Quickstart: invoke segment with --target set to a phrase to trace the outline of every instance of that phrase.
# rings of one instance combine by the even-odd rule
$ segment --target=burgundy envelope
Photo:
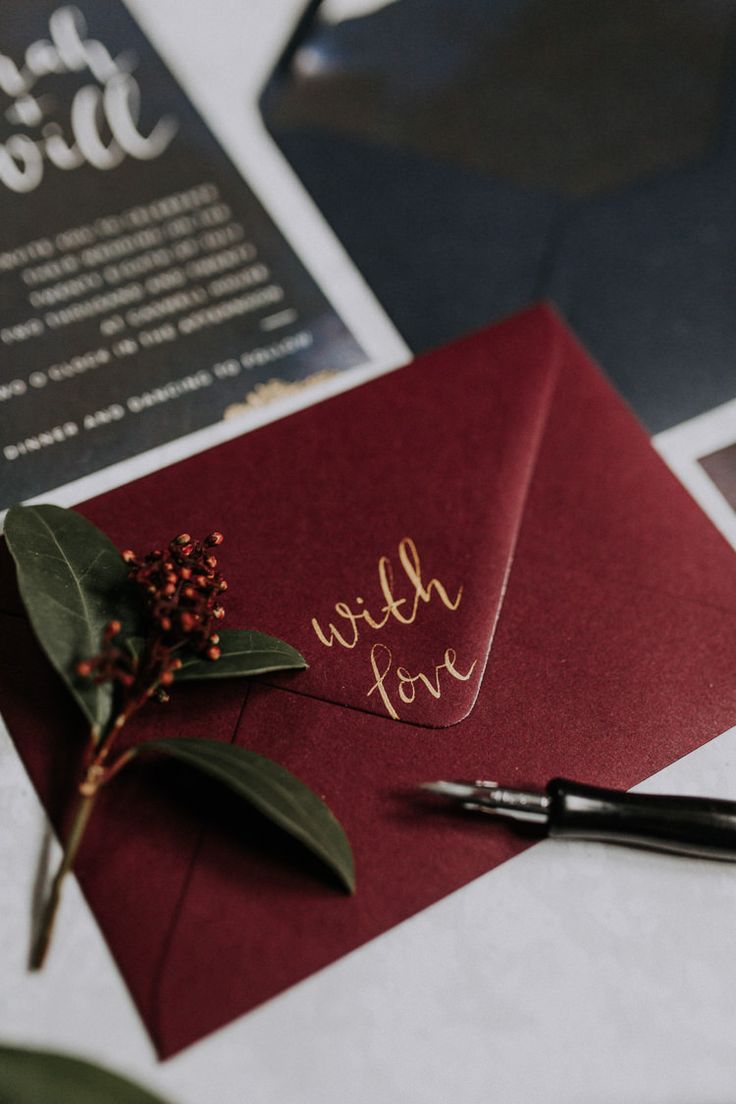
[[[80,506],[121,547],[151,548],[183,529],[200,536],[217,527],[226,532],[220,560],[228,581],[228,624],[277,634],[303,651],[311,668],[265,681],[178,686],[170,706],[153,706],[137,720],[139,738],[184,735],[237,742],[280,760],[326,798],[349,832],[356,856],[358,892],[349,899],[292,843],[260,819],[170,761],[130,767],[103,796],[77,865],[81,884],[159,1052],[170,1055],[519,852],[529,841],[501,824],[452,815],[415,796],[414,784],[426,779],[486,776],[514,784],[543,784],[555,774],[627,788],[732,725],[736,719],[736,558],[656,455],[643,432],[575,341],[550,311],[540,307],[417,360],[406,368]],[[29,635],[3,561],[1,707],[17,747],[56,824],[62,823],[74,768],[67,749],[83,744],[80,719]]]

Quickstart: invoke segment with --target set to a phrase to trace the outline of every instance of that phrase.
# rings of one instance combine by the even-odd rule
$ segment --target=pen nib
[[[549,817],[549,809],[550,799],[547,794],[499,786],[498,783],[487,780],[478,780],[473,782],[440,780],[419,784],[422,789],[457,802],[466,810],[505,817],[509,817],[516,820],[547,824]]]
[[[420,788],[439,795],[464,801],[478,797],[480,786],[476,783],[456,782],[440,780],[441,781],[420,783]],[[495,787],[496,783],[485,782],[483,788]]]

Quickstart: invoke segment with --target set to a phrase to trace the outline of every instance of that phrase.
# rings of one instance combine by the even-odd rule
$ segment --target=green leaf
[[[354,860],[348,839],[340,823],[322,800],[308,787],[286,769],[268,758],[241,747],[210,740],[182,738],[149,742],[136,747],[135,753],[158,752],[186,763],[220,781],[304,845],[330,868],[351,893],[355,890]]]
[[[113,618],[120,619],[129,631],[134,631],[140,616],[140,605],[127,581],[128,570],[118,551],[106,535],[76,512],[51,505],[13,506],[6,516],[5,533],[8,546],[16,564],[20,594],[37,638],[53,665],[65,681],[97,736],[102,734],[112,712],[112,685],[97,686],[76,676],[76,664],[99,653],[104,626]]]
[[[210,661],[191,654],[183,659],[183,665],[175,674],[176,681],[182,681],[253,676],[283,670],[304,669],[308,666],[302,655],[288,644],[276,638],[252,630],[219,630],[221,655],[217,661]],[[127,640],[126,645],[133,657],[140,658],[144,648],[143,638],[134,637]]]
[[[166,1104],[163,1100],[130,1081],[97,1066],[69,1056],[44,1051],[0,1046],[0,1104],[97,1104]]]
[[[224,629],[219,631],[221,655],[217,661],[202,660],[195,656],[184,660],[183,665],[176,674],[176,680],[211,679],[258,675],[281,670],[307,668],[306,662],[301,654],[283,641],[256,631]]]

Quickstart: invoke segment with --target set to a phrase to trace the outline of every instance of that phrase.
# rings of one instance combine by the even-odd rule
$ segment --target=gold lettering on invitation
[[[442,695],[440,675],[443,671],[456,680],[464,682],[469,680],[478,661],[473,662],[464,674],[455,667],[457,658],[455,650],[447,647],[442,663],[435,665],[433,678],[421,672],[413,675],[404,667],[400,666],[395,669],[398,696],[405,704],[411,704],[415,699],[417,686],[422,687],[438,701]],[[383,643],[375,643],[371,650],[370,659],[375,681],[366,695],[369,697],[377,691],[390,717],[396,720],[400,719],[386,684],[387,677],[392,670],[393,658],[391,650]],[[379,655],[383,655],[383,663],[379,662]]]
[[[357,645],[359,638],[359,623],[363,622],[376,631],[386,626],[391,617],[405,625],[413,624],[417,617],[420,602],[427,604],[432,601],[433,593],[451,611],[456,611],[462,598],[463,586],[459,588],[454,599],[450,598],[444,584],[434,577],[425,585],[423,581],[420,558],[414,541],[407,537],[399,543],[399,559],[405,575],[413,589],[408,611],[401,609],[407,605],[407,599],[394,597],[395,582],[391,562],[387,556],[382,556],[378,563],[379,586],[385,603],[380,609],[378,618],[373,617],[365,606],[363,597],[357,597],[354,604],[362,608],[354,609],[341,600],[334,605],[335,613],[349,625],[349,629],[342,625],[343,633],[333,622],[329,623],[327,634],[323,631],[316,618],[312,618],[312,627],[320,642],[331,648],[335,642],[346,648],[352,649]]]
[[[388,556],[380,556],[377,566],[378,585],[383,604],[372,612],[361,595],[356,597],[352,605],[342,600],[336,602],[333,608],[337,618],[324,629],[316,618],[311,619],[312,628],[320,643],[329,649],[336,645],[352,651],[357,645],[365,628],[379,633],[392,619],[404,626],[412,626],[417,619],[422,604],[429,605],[435,598],[450,612],[457,611],[464,593],[461,585],[452,596],[445,584],[436,577],[424,580],[420,556],[415,543],[409,536],[399,542],[398,555],[404,583],[410,584],[409,596],[396,597],[397,586],[392,563]],[[456,650],[450,647],[445,649],[442,661],[434,666],[432,675],[420,671],[414,674],[403,665],[395,665],[391,648],[377,641],[370,650],[370,664],[374,681],[365,696],[376,694],[392,719],[400,720],[395,699],[405,704],[413,703],[418,692],[426,693],[436,700],[440,700],[447,678],[464,683],[469,680],[477,664],[475,659],[465,672],[458,668]]]

